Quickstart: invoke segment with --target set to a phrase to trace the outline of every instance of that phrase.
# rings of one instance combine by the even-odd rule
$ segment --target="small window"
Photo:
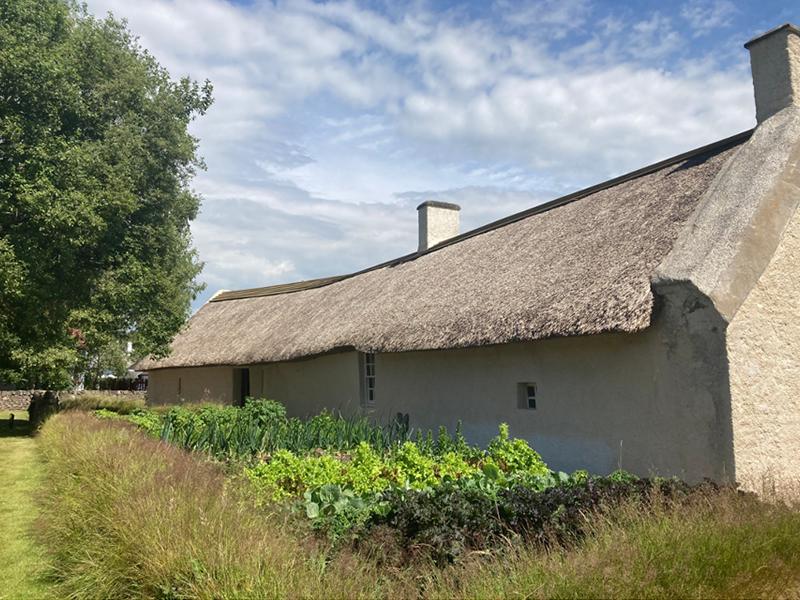
[[[375,369],[375,353],[365,353],[363,356],[363,401],[366,406],[374,406],[375,402],[375,386],[376,382]]]
[[[536,400],[536,392],[537,388],[535,383],[518,383],[518,409],[533,410],[537,409]]]

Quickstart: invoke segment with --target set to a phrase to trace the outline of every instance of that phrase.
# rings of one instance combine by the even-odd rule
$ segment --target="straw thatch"
[[[661,164],[654,168],[571,197],[544,210],[523,214],[418,256],[408,257],[353,276],[291,287],[283,293],[249,291],[242,299],[232,294],[204,305],[175,339],[169,357],[156,361],[145,360],[139,367],[149,369],[183,366],[252,364],[285,360],[354,348],[362,351],[389,352],[476,346],[561,336],[638,331],[650,325],[653,306],[650,278],[726,159],[745,138],[740,137]]]

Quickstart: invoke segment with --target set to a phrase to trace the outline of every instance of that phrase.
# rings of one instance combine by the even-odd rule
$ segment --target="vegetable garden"
[[[485,550],[514,541],[534,541],[544,544],[553,539],[564,542],[580,538],[586,524],[584,514],[607,504],[648,497],[656,489],[665,498],[688,495],[693,489],[677,480],[644,481],[620,470],[606,477],[591,476],[583,470],[570,474],[552,471],[525,440],[511,438],[507,424],[500,424],[497,436],[483,449],[467,443],[459,428],[452,434],[442,427],[437,433],[411,430],[401,414],[390,424],[377,425],[362,417],[348,418],[324,412],[308,420],[287,417],[284,406],[271,400],[249,399],[243,408],[212,405],[153,409],[137,408],[124,415],[107,409],[96,410],[98,417],[130,421],[152,436],[224,463],[233,477],[248,481],[255,505],[266,507],[282,506],[309,520],[313,529],[336,545],[361,543],[375,528],[389,529],[408,557],[422,553],[441,564],[450,562],[469,550]]]

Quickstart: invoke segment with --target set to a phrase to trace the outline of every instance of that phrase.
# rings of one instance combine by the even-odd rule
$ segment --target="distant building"
[[[150,401],[161,403],[210,399],[238,403],[246,396],[262,396],[284,401],[290,414],[305,415],[327,408],[350,412],[367,411],[382,420],[402,411],[415,427],[455,426],[460,419],[467,437],[484,443],[504,420],[516,436],[527,438],[553,467],[608,472],[619,466],[641,474],[677,475],[693,481],[703,477],[756,484],[765,473],[800,476],[800,50],[800,31],[789,23],[749,42],[758,122],[757,128],[458,235],[458,206],[430,201],[419,206],[419,251],[352,275],[216,294],[175,339],[170,356],[138,365],[150,373]]]

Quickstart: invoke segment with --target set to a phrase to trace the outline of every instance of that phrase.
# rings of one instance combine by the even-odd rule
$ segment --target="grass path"
[[[41,476],[41,468],[36,446],[36,440],[28,435],[27,412],[15,411],[15,429],[9,427],[9,413],[0,413],[0,541],[0,600],[42,599],[51,597],[49,586],[37,575],[42,565],[41,551],[32,540],[30,530],[36,517],[36,507],[34,495]]]

